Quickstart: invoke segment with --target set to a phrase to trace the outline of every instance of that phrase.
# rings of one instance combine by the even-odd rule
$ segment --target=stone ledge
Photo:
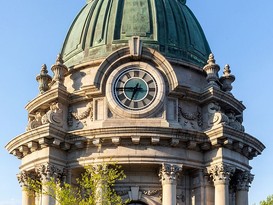
[[[50,103],[51,103],[57,100],[60,103],[67,104],[69,95],[66,90],[65,91],[63,87],[59,88],[58,87],[48,91],[43,94],[41,94],[26,105],[26,107],[25,107],[28,112],[33,114],[39,109],[44,109],[48,107],[49,107]]]
[[[240,153],[249,159],[251,159],[261,154],[261,153],[265,148],[265,147],[260,141],[248,134],[234,129],[228,126],[220,124],[220,125],[213,127],[212,129],[205,132],[208,136],[211,143],[213,147],[225,147],[231,150],[233,150],[239,153]]]

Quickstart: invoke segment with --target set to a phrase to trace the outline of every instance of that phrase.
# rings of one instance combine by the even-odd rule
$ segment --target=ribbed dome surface
[[[179,59],[201,66],[205,63],[207,58],[210,53],[210,49],[203,31],[195,17],[183,0],[90,0],[80,12],[74,21],[67,35],[62,51],[63,58],[67,66],[71,66],[83,62],[105,57],[117,49],[127,45],[132,36],[140,36],[145,46],[153,48],[157,50],[167,57]]]

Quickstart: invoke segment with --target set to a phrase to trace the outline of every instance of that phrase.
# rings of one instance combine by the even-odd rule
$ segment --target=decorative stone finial
[[[230,94],[231,94],[232,86],[231,84],[235,81],[235,76],[231,74],[230,66],[227,64],[226,64],[223,72],[223,76],[220,79],[221,84],[222,82],[222,90]]]
[[[42,94],[48,90],[50,89],[49,84],[52,80],[51,76],[47,74],[49,73],[48,72],[46,64],[43,64],[41,70],[40,75],[37,76],[36,79],[39,84],[39,85],[40,94]]]
[[[56,65],[63,65],[64,62],[60,53],[59,55],[58,53],[56,61]]]
[[[207,78],[206,78],[209,84],[209,87],[217,87],[218,89],[219,85],[217,83],[219,79],[218,74],[218,73],[220,69],[219,65],[214,63],[216,62],[214,58],[214,55],[211,53],[209,56],[207,63],[207,65],[205,65],[203,69],[207,74]]]
[[[216,62],[214,58],[214,54],[212,52],[209,56],[209,58],[207,62],[209,64],[215,64],[215,62]]]
[[[51,69],[54,74],[52,85],[56,84],[57,85],[63,85],[64,79],[64,75],[68,72],[68,68],[63,64],[64,62],[61,55],[59,53],[56,60],[56,62],[51,68]]]

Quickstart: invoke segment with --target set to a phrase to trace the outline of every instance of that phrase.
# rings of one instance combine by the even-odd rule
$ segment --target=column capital
[[[42,180],[48,180],[53,177],[61,180],[62,178],[65,174],[65,169],[49,163],[45,163],[47,164],[38,165],[40,166],[36,167],[36,171]]]
[[[22,186],[20,187],[24,187],[28,186],[29,180],[32,179],[36,179],[37,177],[36,173],[35,172],[27,171],[21,171],[18,175],[17,173],[17,177],[19,184]]]
[[[208,168],[208,173],[212,180],[213,180],[214,184],[229,184],[231,178],[235,171],[235,168],[231,166],[221,163],[219,164],[215,164]]]
[[[181,173],[183,165],[180,166],[171,164],[167,164],[163,163],[162,166],[162,167],[159,173],[159,177],[161,177],[161,180],[162,184],[176,184],[177,177],[180,171]]]
[[[251,184],[254,178],[254,175],[249,172],[251,171],[243,171],[245,172],[237,173],[236,177],[237,181],[236,187],[238,191],[249,191],[250,184]]]
[[[17,174],[17,178],[19,183],[22,187],[25,186],[27,186],[27,182],[29,177],[29,172],[23,171],[21,171],[21,172]]]

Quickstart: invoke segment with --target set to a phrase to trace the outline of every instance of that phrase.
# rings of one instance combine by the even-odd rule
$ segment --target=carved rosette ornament
[[[212,180],[213,180],[214,184],[229,184],[231,178],[235,171],[235,168],[224,164],[217,164],[212,166],[208,169],[208,173]]]
[[[238,173],[237,176],[237,185],[236,187],[238,191],[249,191],[250,184],[251,184],[254,178],[254,174],[253,176],[249,171],[245,171],[241,173]]]
[[[159,176],[161,179],[162,184],[176,184],[177,182],[177,178],[182,170],[182,166],[174,165],[170,164],[166,164],[164,163],[163,162],[162,167],[159,173]]]
[[[232,85],[231,85],[235,80],[235,76],[231,74],[230,66],[228,64],[226,65],[225,66],[223,74],[224,74],[220,79],[221,84],[222,82],[222,90],[230,94],[231,94],[230,92],[232,89]]]
[[[42,124],[46,124],[49,123],[54,124],[58,126],[62,126],[63,124],[63,108],[62,104],[55,102],[50,105],[50,109],[42,118]]]
[[[68,68],[63,64],[64,62],[61,55],[59,54],[57,57],[56,62],[51,68],[51,69],[54,74],[52,81],[52,85],[55,84],[59,85],[63,85],[64,81],[64,77],[67,72],[68,72]]]
[[[48,90],[50,89],[49,83],[50,84],[52,80],[52,78],[49,74],[48,76],[48,72],[46,64],[43,64],[40,72],[40,76],[39,74],[36,78],[36,80],[39,84],[40,95],[41,94],[42,94]]]
[[[206,65],[204,66],[203,70],[207,73],[207,77],[206,78],[208,82],[210,87],[217,87],[218,89],[219,85],[217,84],[219,80],[219,78],[218,73],[220,69],[219,65],[214,62],[216,62],[214,58],[214,55],[211,53],[209,56],[209,58]]]

